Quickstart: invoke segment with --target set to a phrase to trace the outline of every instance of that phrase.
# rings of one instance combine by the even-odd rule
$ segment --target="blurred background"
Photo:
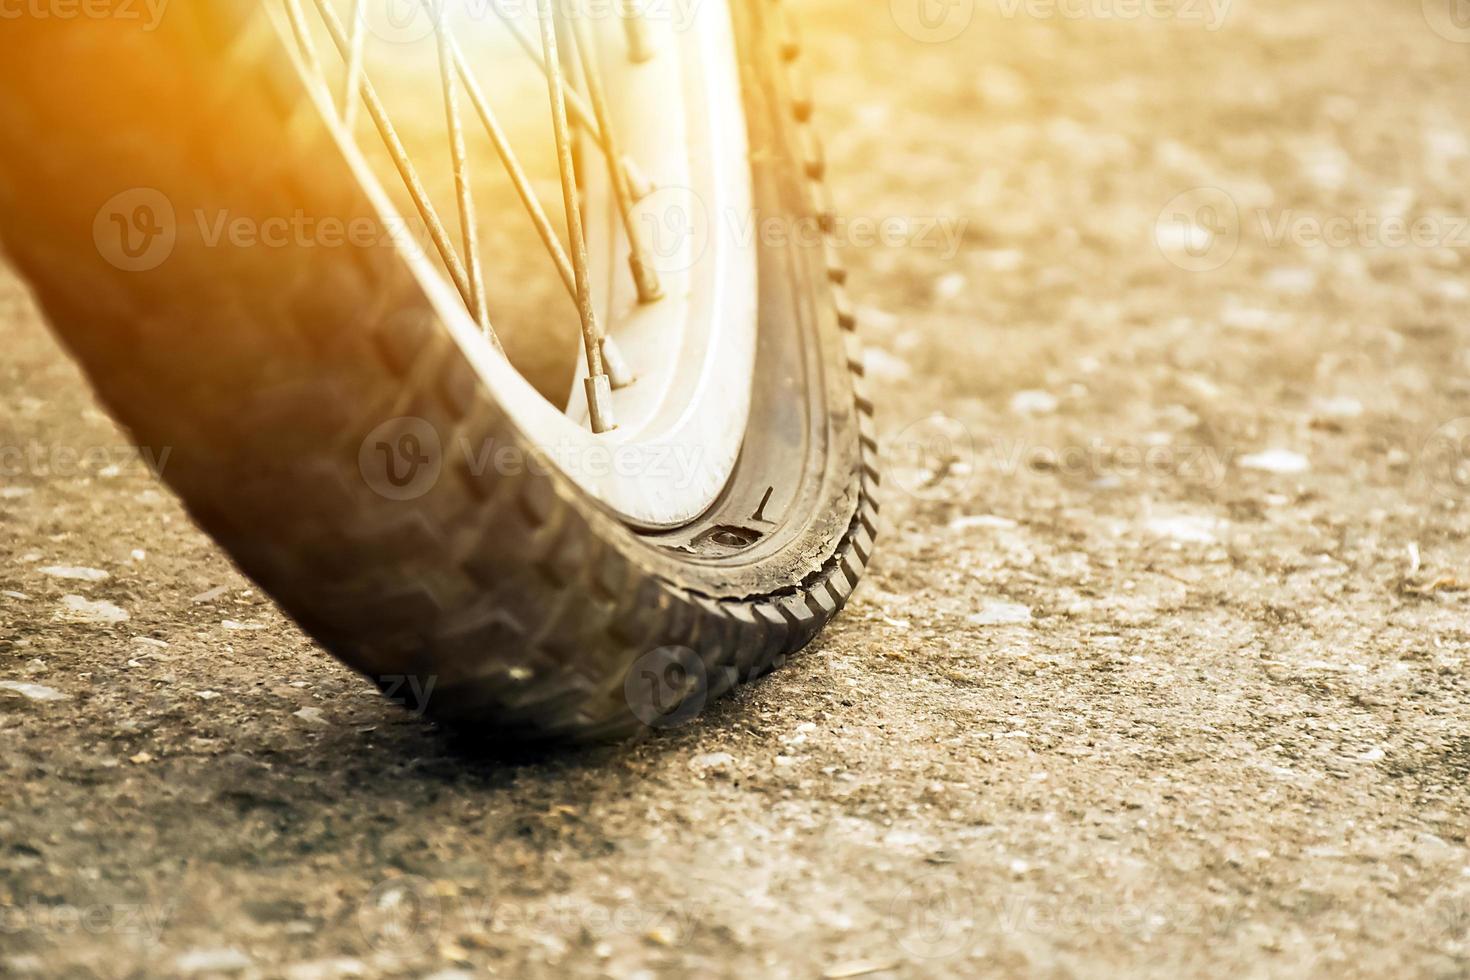
[[[814,87],[888,461],[884,541],[857,598],[802,658],[682,727],[636,745],[519,761],[468,759],[311,646],[190,524],[101,413],[13,277],[3,279],[0,529],[0,975],[477,976],[865,976],[1458,974],[1470,967],[1467,626],[1470,369],[1465,346],[1470,238],[1470,14],[1455,0],[791,0]]]

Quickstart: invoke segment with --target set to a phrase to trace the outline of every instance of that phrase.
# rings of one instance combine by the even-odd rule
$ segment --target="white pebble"
[[[914,831],[901,829],[894,829],[885,834],[882,840],[882,844],[887,847],[898,848],[908,848],[926,844],[927,840],[924,836]]]
[[[1004,273],[1013,272],[1021,268],[1024,263],[1024,254],[1017,250],[1009,249],[987,251],[980,254],[981,261],[985,264],[989,271]]]
[[[81,566],[46,566],[38,570],[43,574],[51,577],[72,580],[92,582],[99,582],[110,578],[109,572],[99,569]]]
[[[1309,267],[1278,267],[1271,270],[1266,277],[1266,285],[1274,291],[1296,295],[1307,295],[1317,288],[1318,278],[1317,272]]]
[[[998,625],[1029,624],[1032,620],[1032,612],[1029,607],[1021,604],[995,600],[986,600],[980,611],[969,615],[966,620],[971,624],[985,626]]]
[[[985,64],[976,72],[976,89],[987,104],[997,108],[1013,109],[1022,106],[1027,99],[1027,90],[1025,80],[1016,72],[1008,68],[993,64]]]
[[[344,957],[301,962],[287,967],[283,973],[287,980],[341,980],[341,978],[353,978],[365,976],[368,969],[361,960]]]
[[[862,306],[857,309],[858,319],[870,328],[880,332],[890,332],[898,328],[902,322],[901,318],[894,314],[880,308],[868,306]]]
[[[1250,454],[1240,457],[1239,464],[1242,468],[1281,474],[1294,474],[1306,472],[1310,469],[1310,463],[1306,457],[1294,451],[1277,448],[1272,448],[1259,453]]]
[[[68,594],[61,598],[62,607],[61,618],[76,622],[107,624],[121,623],[130,620],[129,612],[112,603],[102,600],[92,601],[81,596]]]
[[[1209,249],[1213,241],[1213,235],[1210,230],[1191,221],[1167,221],[1157,225],[1155,229],[1155,239],[1160,249],[1165,252],[1202,252]]]
[[[1363,406],[1361,402],[1351,397],[1336,397],[1314,400],[1313,407],[1316,414],[1322,417],[1344,420],[1359,418],[1363,412]]]
[[[1436,282],[1434,288],[1439,297],[1450,302],[1462,302],[1470,298],[1470,287],[1460,281],[1451,279],[1443,279]]]
[[[0,691],[9,691],[17,693],[32,701],[41,702],[49,702],[67,700],[69,696],[55,689],[42,685],[17,681],[0,681]]]
[[[1230,304],[1221,312],[1221,324],[1228,328],[1253,332],[1266,332],[1278,330],[1285,324],[1285,317],[1278,313],[1262,308]]]
[[[719,771],[726,771],[734,767],[735,761],[733,755],[727,752],[714,752],[697,755],[690,760],[689,768],[702,772]]]
[[[1150,518],[1146,523],[1147,531],[1154,536],[1187,543],[1204,544],[1213,544],[1217,539],[1214,532],[1218,522],[1213,518],[1195,515],[1174,516]]]
[[[868,375],[877,381],[893,383],[904,381],[911,377],[912,369],[906,361],[894,356],[879,348],[873,347],[867,349],[864,354],[865,369]]]
[[[953,299],[963,293],[968,284],[965,276],[957,272],[951,272],[938,279],[933,287],[936,297],[942,300]]]
[[[198,949],[185,952],[176,957],[173,964],[174,970],[179,974],[188,976],[213,973],[238,973],[250,968],[254,963],[244,952],[231,948],[220,949]]]
[[[1056,397],[1048,392],[1039,390],[1024,390],[1016,393],[1009,402],[1011,411],[1018,414],[1039,415],[1049,414],[1055,411],[1059,405]]]
[[[1018,526],[1016,521],[995,515],[970,515],[958,517],[950,521],[948,529],[958,531],[976,528],[997,529],[1011,529]]]

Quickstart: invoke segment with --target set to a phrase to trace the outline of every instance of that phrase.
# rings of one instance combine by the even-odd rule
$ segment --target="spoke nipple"
[[[662,299],[664,294],[656,272],[643,261],[640,255],[641,249],[635,249],[629,258],[630,269],[637,289],[640,304],[649,304]]]
[[[601,341],[601,348],[604,368],[613,390],[622,389],[634,383],[638,378],[628,364],[614,340],[611,336],[604,336]]]
[[[625,154],[621,159],[623,169],[629,194],[634,202],[638,202],[649,196],[656,189],[649,179],[642,172],[633,158]]]
[[[642,19],[639,13],[631,11],[624,11],[623,20],[627,42],[629,61],[635,64],[642,64],[652,59],[656,53],[647,25]]]
[[[584,379],[584,388],[589,409],[592,432],[600,434],[617,428],[613,413],[610,381],[606,374],[600,374]]]

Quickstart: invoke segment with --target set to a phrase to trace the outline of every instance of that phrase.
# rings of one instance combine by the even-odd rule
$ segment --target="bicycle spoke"
[[[489,104],[478,81],[471,71],[457,41],[451,37],[450,47],[460,79],[523,205],[529,214],[541,240],[547,249],[569,295],[576,302],[576,289],[573,269],[550,220],[535,194],[530,181],[514,153],[504,131]],[[426,8],[431,9],[433,0],[424,0]]]
[[[323,81],[325,77],[321,61],[299,0],[284,0],[291,27],[309,75],[315,81]]]
[[[608,153],[607,145],[594,113],[574,87],[563,85],[563,93],[569,113],[599,148]],[[501,7],[501,0],[491,0],[492,7],[516,42],[531,59],[542,74],[546,76],[547,70],[543,55],[539,48],[526,34],[515,21],[513,17]],[[636,166],[630,158],[622,155],[616,164],[623,173],[623,184],[629,188],[633,200],[640,200],[650,192],[651,187],[644,179],[634,180],[632,175],[636,172]]]
[[[451,49],[461,81],[499,157],[554,264],[570,298],[576,304],[577,296],[574,271],[564,248],[514,152],[477,79],[470,70],[458,42],[451,37]],[[636,374],[628,365],[611,337],[603,334],[600,341],[604,369],[614,390],[626,387],[636,381]],[[427,8],[433,0],[423,0]]]
[[[517,43],[536,65],[540,72],[549,79],[550,75],[542,52],[537,44],[523,31],[510,14],[501,7],[501,0],[490,0],[494,11]],[[603,137],[592,112],[575,89],[564,85],[562,93],[568,111],[596,143],[602,145]]]
[[[353,0],[351,11],[352,18],[349,51],[341,96],[341,115],[344,126],[349,133],[354,132],[358,102],[357,94],[362,74],[366,37],[366,19],[363,0]]]
[[[631,383],[635,377],[599,326],[592,302],[587,252],[568,115],[572,115],[603,153],[611,188],[630,247],[629,264],[640,303],[656,301],[663,293],[635,226],[631,209],[636,195],[646,193],[647,187],[634,188],[631,172],[635,166],[621,154],[612,126],[604,82],[588,30],[580,20],[572,20],[565,42],[573,47],[573,63],[581,72],[589,102],[564,78],[558,54],[557,20],[548,0],[538,0],[540,50],[495,0],[494,10],[545,77],[551,104],[558,168],[571,248],[564,248],[448,24],[447,11],[429,0],[422,3],[434,26],[462,242],[462,254],[455,247],[365,67],[366,25],[363,0],[351,0],[351,25],[345,29],[330,0],[314,0],[344,66],[339,115],[349,131],[354,127],[360,96],[464,303],[496,349],[502,348],[490,324],[474,197],[458,92],[462,85],[578,312],[588,373],[584,382],[593,432],[615,429],[610,390]],[[293,29],[312,75],[326,81],[298,0],[285,0]],[[620,9],[633,61],[651,57],[643,24],[624,2]]]
[[[403,143],[366,71],[361,77],[360,94],[377,129],[453,281],[468,309],[475,309],[470,278],[448,235],[411,160]],[[329,0],[315,0],[317,9],[340,55],[345,59],[349,54],[349,38]],[[481,324],[491,345],[503,353],[503,348],[488,322]]]
[[[619,15],[623,25],[629,60],[636,65],[653,59],[655,53],[647,25],[641,16],[633,7],[635,0],[619,0]]]
[[[547,79],[561,186],[566,216],[588,374],[584,382],[592,430],[597,434],[617,427],[612,415],[610,380],[603,370],[600,332],[592,305],[586,245],[583,232],[556,38],[555,24],[550,0],[537,0],[542,46],[544,72]]]
[[[580,16],[569,17],[573,45],[576,49],[583,69],[584,79],[600,129],[604,136],[605,155],[613,191],[630,247],[629,264],[640,303],[651,303],[661,298],[663,294],[655,271],[649,262],[633,217],[631,193],[626,172],[619,164],[621,157],[611,123],[599,67],[585,23]]]
[[[455,64],[451,49],[447,6],[441,10],[435,26],[437,36],[441,83],[443,91],[465,257],[473,301],[471,312],[484,331],[490,332],[481,254],[478,245],[478,231],[463,128],[458,105]]]

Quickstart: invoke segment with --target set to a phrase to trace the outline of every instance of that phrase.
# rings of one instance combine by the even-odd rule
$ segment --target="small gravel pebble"
[[[51,702],[69,699],[69,695],[50,687],[32,683],[16,681],[0,680],[0,691],[10,691],[21,695],[34,702]]]

